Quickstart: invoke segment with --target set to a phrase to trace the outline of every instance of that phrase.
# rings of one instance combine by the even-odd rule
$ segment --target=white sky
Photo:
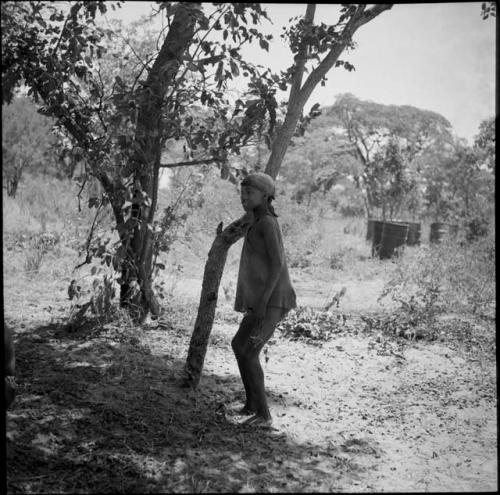
[[[496,18],[483,20],[481,16],[481,2],[398,4],[358,30],[353,39],[358,45],[355,50],[340,57],[354,64],[356,70],[350,73],[342,68],[331,70],[325,87],[317,86],[306,107],[306,111],[316,102],[323,106],[332,105],[337,94],[349,92],[362,99],[384,104],[409,105],[439,113],[448,119],[457,135],[466,138],[471,143],[481,121],[495,115],[496,63]],[[276,72],[291,65],[291,53],[279,36],[291,17],[304,14],[307,4],[263,3],[273,24],[264,21],[259,30],[274,35],[268,54],[256,46],[248,47],[243,53],[253,62],[268,66]],[[150,2],[126,1],[116,14],[109,10],[109,17],[119,17],[126,22],[134,20],[150,12]],[[338,18],[339,4],[317,4],[315,22],[335,23]]]

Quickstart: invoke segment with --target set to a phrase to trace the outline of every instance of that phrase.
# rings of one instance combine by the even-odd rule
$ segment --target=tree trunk
[[[9,197],[15,198],[16,196],[17,190],[24,166],[23,160],[19,160],[18,164],[14,166],[13,172],[10,175],[7,180],[7,193]]]
[[[122,294],[122,304],[127,305],[126,300],[129,294],[134,298],[130,305],[133,312],[138,310],[137,317],[142,322],[149,312],[154,316],[159,316],[160,307],[152,287],[154,266],[152,266],[153,254],[153,233],[151,228],[157,203],[158,185],[163,130],[162,118],[165,111],[165,99],[168,89],[175,85],[175,80],[182,62],[182,57],[193,39],[195,26],[195,16],[193,12],[201,7],[199,3],[181,3],[174,17],[166,38],[141,90],[137,96],[140,102],[137,121],[136,140],[141,150],[132,158],[135,163],[134,194],[137,202],[131,216],[137,219],[130,248],[133,252],[129,261],[134,263],[133,269],[126,269],[129,279],[122,281],[126,284]],[[130,277],[136,277],[141,291],[140,298],[130,290]],[[144,193],[150,202],[144,201]]]
[[[367,216],[368,219],[372,218],[372,211],[369,205],[367,198],[363,195],[363,200],[365,208],[365,209]]]
[[[228,253],[230,247],[245,235],[252,222],[252,216],[247,214],[229,225],[226,229],[222,230],[222,222],[217,229],[217,234],[209,252],[205,267],[198,313],[190,343],[184,373],[184,386],[196,388],[200,380],[209,339],[213,324],[217,302],[219,288]]]
[[[265,172],[275,179],[277,176],[282,162],[286,153],[290,141],[293,136],[302,111],[303,105],[296,101],[290,104],[290,108],[287,112],[283,125],[280,128],[275,139],[272,144],[271,154],[265,170]]]

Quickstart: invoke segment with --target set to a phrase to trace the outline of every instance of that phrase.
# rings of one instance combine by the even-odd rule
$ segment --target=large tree
[[[293,57],[293,63],[276,82],[280,88],[289,88],[289,96],[283,121],[278,126],[272,104],[267,107],[271,109],[267,137],[270,154],[265,170],[271,177],[276,178],[291,139],[295,132],[303,114],[303,110],[313,91],[325,78],[329,71],[335,67],[343,66],[349,70],[354,68],[347,62],[339,58],[345,50],[355,48],[353,36],[358,29],[392,7],[392,4],[378,4],[371,7],[365,4],[342,4],[338,21],[334,26],[314,22],[316,4],[308,4],[304,17],[300,18],[285,31]],[[246,215],[224,228],[221,223],[217,229],[216,237],[210,249],[205,268],[198,313],[190,343],[185,369],[185,384],[195,388],[199,382],[215,313],[219,287],[229,248],[245,235],[251,223],[251,218]],[[264,96],[272,94],[265,84],[260,84],[261,99],[268,102]],[[306,71],[310,72],[305,78]]]
[[[427,165],[422,173],[425,183],[425,192],[424,197],[427,214],[436,222],[447,221],[467,225],[474,221],[486,221],[493,211],[494,197],[494,175],[488,167],[490,155],[485,157],[486,147],[470,146],[463,140],[455,139],[451,145],[436,144],[423,155],[422,160]]]
[[[413,167],[417,173],[417,158],[436,143],[452,143],[451,125],[444,117],[434,112],[409,106],[385,105],[369,101],[363,101],[351,94],[338,95],[334,105],[328,109],[327,115],[332,119],[332,123],[337,125],[342,129],[346,140],[350,145],[349,153],[361,163],[361,174],[354,176],[355,183],[363,190],[367,215],[371,217],[377,209],[381,209],[383,217],[395,205],[391,198],[401,197],[412,189],[411,172]],[[391,147],[397,146],[399,156],[396,162],[391,158]],[[392,167],[395,163],[400,163],[397,168]],[[394,197],[395,191],[400,192]]]
[[[149,312],[157,316],[160,308],[152,287],[154,251],[158,248],[154,222],[157,205],[159,171],[162,166],[176,166],[197,163],[189,154],[184,164],[161,164],[162,152],[171,140],[184,140],[188,149],[203,151],[202,161],[217,163],[222,169],[227,168],[227,153],[235,152],[250,139],[266,111],[255,118],[250,110],[260,102],[253,94],[248,100],[239,100],[233,112],[224,93],[227,80],[241,73],[254,85],[267,78],[241,58],[240,47],[257,39],[263,48],[267,48],[267,40],[256,27],[266,15],[259,4],[214,4],[159,2],[156,15],[163,15],[166,26],[157,36],[156,43],[144,57],[131,46],[128,52],[136,63],[122,62],[131,69],[124,74],[122,69],[110,75],[101,59],[120,34],[97,24],[97,16],[120,2],[84,1],[71,2],[67,12],[53,3],[33,1],[29,2],[2,2],[2,94],[4,102],[10,102],[19,83],[25,84],[45,115],[54,117],[61,132],[67,136],[85,160],[88,174],[98,179],[104,192],[101,198],[91,203],[99,208],[108,204],[113,212],[119,237],[115,250],[111,253],[102,247],[87,251],[86,262],[90,262],[94,254],[99,253],[121,271],[120,301],[141,321]],[[193,115],[192,107],[194,103],[206,110],[205,122]],[[114,55],[125,58],[125,51]]]

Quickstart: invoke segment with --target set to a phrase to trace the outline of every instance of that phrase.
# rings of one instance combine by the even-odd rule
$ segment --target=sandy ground
[[[339,448],[348,461],[359,465],[358,478],[337,486],[342,491],[493,491],[497,489],[497,448],[496,381],[494,364],[470,363],[457,353],[440,344],[410,343],[398,358],[390,353],[382,354],[369,345],[369,337],[341,336],[319,348],[282,340],[278,337],[269,350],[265,371],[276,427],[298,442],[312,442],[327,448]],[[236,365],[227,355],[232,353],[227,345],[225,349],[210,347],[206,361],[206,369],[209,373],[238,375]],[[230,338],[234,328],[227,326],[215,329]]]
[[[19,371],[24,382],[15,407],[7,413],[7,433],[13,449],[7,460],[9,492],[57,491],[73,486],[90,493],[102,491],[105,481],[114,478],[115,464],[90,486],[84,464],[58,466],[62,474],[44,482],[47,458],[23,461],[27,447],[34,449],[41,437],[52,463],[56,462],[45,446],[49,435],[70,460],[92,448],[92,455],[115,459],[118,453],[138,468],[134,480],[144,477],[144,485],[122,485],[126,492],[146,487],[152,491],[335,491],[350,492],[497,491],[497,455],[496,362],[441,343],[382,338],[363,331],[341,333],[320,347],[284,339],[277,331],[263,356],[267,388],[274,421],[275,432],[264,435],[237,430],[241,419],[233,411],[242,400],[242,388],[230,344],[238,320],[219,319],[214,326],[199,390],[191,395],[173,385],[186,356],[192,321],[174,334],[157,327],[136,333],[141,345],[102,347],[100,341],[58,334],[56,321],[68,312],[67,279],[46,284],[24,281],[8,274],[4,287],[5,320],[13,326],[20,356],[19,365],[30,363],[30,368]],[[348,288],[341,307],[348,314],[375,311],[383,280],[335,279],[332,283],[305,275],[295,282],[299,304],[320,308],[341,286]],[[76,395],[86,408],[78,412],[89,422],[97,410],[108,415],[94,418],[93,429],[74,430],[75,412],[53,408],[67,395],[70,404]],[[202,281],[186,276],[176,289],[178,298],[190,301],[195,310]],[[220,314],[231,315],[231,302],[220,293]],[[224,412],[224,422],[215,424],[211,419],[219,402]],[[144,466],[147,459],[159,466],[154,477]],[[58,397],[37,390],[57,384]],[[174,436],[168,443],[155,437],[160,430]],[[30,468],[40,480],[27,482]],[[108,417],[109,431],[97,428]],[[146,435],[135,441],[135,434],[143,427]],[[96,374],[87,384],[84,370]],[[40,425],[41,431],[32,430],[34,422]],[[53,375],[66,361],[65,369]],[[199,409],[203,400],[210,406]],[[112,411],[118,419],[109,420]]]

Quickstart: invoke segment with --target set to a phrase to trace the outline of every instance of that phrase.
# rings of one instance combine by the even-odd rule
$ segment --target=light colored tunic
[[[270,244],[274,246],[282,262],[281,272],[268,302],[268,307],[279,307],[287,310],[296,307],[296,295],[291,283],[286,263],[281,231],[275,217],[269,214],[258,219],[252,226],[245,237],[240,262],[234,310],[242,312],[255,307],[264,290],[271,269],[271,258],[267,250],[262,231],[259,227],[262,221],[271,226],[272,238]]]

